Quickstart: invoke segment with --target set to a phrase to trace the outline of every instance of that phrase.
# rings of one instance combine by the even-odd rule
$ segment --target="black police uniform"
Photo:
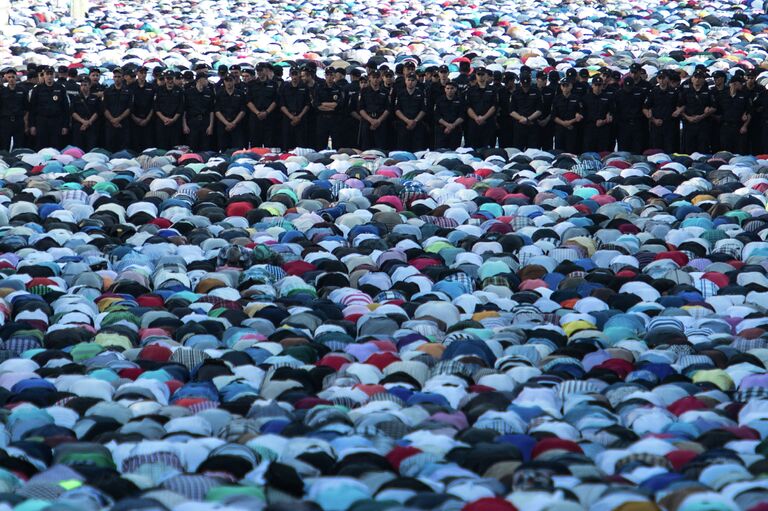
[[[572,93],[567,97],[562,94],[557,94],[554,100],[552,108],[553,124],[555,117],[565,122],[574,119],[576,115],[581,113],[582,109],[580,98]],[[580,153],[581,137],[578,123],[574,124],[570,130],[555,123],[555,141],[554,145],[555,149],[564,151],[575,154]]]
[[[331,102],[336,103],[335,109],[328,112],[317,110],[315,150],[321,150],[326,149],[330,137],[334,148],[338,148],[340,125],[340,112],[343,108],[345,100],[343,91],[336,84],[328,85],[327,81],[322,81],[315,90],[314,106],[317,108],[323,103],[327,103]]]
[[[307,147],[307,117],[311,104],[309,88],[301,80],[295,88],[289,80],[281,86],[278,96],[280,108],[285,108],[290,114],[295,116],[301,114],[305,108],[307,109],[298,124],[294,126],[289,118],[281,112],[280,115],[281,136],[280,145],[283,149],[288,150],[298,147]]]
[[[18,82],[13,90],[6,85],[0,87],[0,149],[10,149],[12,139],[14,147],[24,147],[26,139],[24,117],[29,112],[29,96],[28,91],[22,88]]]
[[[369,86],[361,91],[358,107],[358,112],[364,112],[373,119],[381,118],[390,108],[390,99],[387,90],[381,86],[376,90]],[[366,150],[374,148],[381,149],[386,149],[388,137],[387,128],[387,123],[383,123],[375,130],[371,130],[371,125],[364,118],[360,123],[360,145],[361,149]]]
[[[751,154],[764,154],[762,140],[762,127],[768,115],[768,110],[765,110],[759,103],[759,98],[765,93],[766,89],[762,85],[755,83],[751,89],[748,82],[742,89],[752,103],[751,119],[748,131],[748,152]]]
[[[634,84],[630,87],[623,87],[615,93],[616,117],[618,141],[618,149],[636,154],[641,152],[647,137],[644,132],[647,128],[647,120],[642,113],[646,95],[644,89]]]
[[[232,94],[228,94],[223,86],[216,95],[216,112],[219,112],[227,121],[231,122],[235,120],[241,112],[245,113],[247,97],[235,89]],[[227,131],[224,124],[217,120],[216,125],[216,131],[219,150],[223,151],[234,148],[239,149],[244,148],[245,133],[243,120],[240,121],[233,130]]]
[[[133,98],[133,104],[129,124],[131,128],[130,139],[133,149],[140,151],[154,146],[153,126],[152,121],[143,126],[134,121],[133,116],[145,121],[153,110],[156,87],[153,83],[147,81],[142,85],[137,81],[132,84],[130,88]]]
[[[129,88],[124,83],[119,90],[113,84],[105,90],[102,101],[104,113],[108,112],[114,117],[118,117],[126,111],[131,109],[133,100]],[[105,117],[104,124],[104,144],[106,149],[113,152],[130,147],[129,136],[130,138],[130,113],[120,124],[121,127],[114,127]]]
[[[206,86],[201,91],[195,86],[186,89],[184,102],[185,110],[186,122],[190,132],[187,136],[187,145],[195,151],[205,151],[212,148],[210,137],[207,133],[207,129],[211,125],[210,118],[214,108],[214,96],[212,87]]]
[[[434,115],[435,123],[434,127],[435,145],[436,148],[456,149],[461,146],[463,130],[463,123],[459,125],[448,134],[444,134],[444,128],[438,121],[443,120],[449,123],[453,123],[460,118],[464,118],[466,123],[466,105],[463,99],[457,92],[453,99],[449,99],[444,95],[437,99],[434,109]]]
[[[467,91],[465,100],[468,109],[472,109],[476,115],[482,116],[497,106],[497,95],[494,89],[490,86],[482,87],[478,85],[473,85]],[[467,117],[466,140],[467,146],[475,148],[491,146],[495,138],[495,119],[492,117],[486,120],[484,124],[480,125],[469,116]]]
[[[657,126],[651,121],[649,124],[649,148],[660,149],[668,153],[678,152],[680,147],[679,140],[679,127],[680,119],[672,116],[678,105],[678,91],[670,86],[665,89],[663,89],[657,85],[648,93],[645,103],[645,108],[651,111],[652,118],[658,119],[662,121],[662,126]]]
[[[393,109],[395,112],[400,111],[404,116],[410,120],[416,119],[422,112],[426,115],[426,98],[424,92],[415,86],[413,92],[409,93],[406,87],[395,95],[393,103]],[[418,151],[426,148],[425,132],[423,119],[419,121],[413,129],[409,130],[404,122],[399,117],[395,119],[397,147],[399,149],[409,151]]]
[[[683,145],[682,150],[688,153],[699,152],[708,153],[710,148],[709,127],[705,119],[696,123],[691,123],[687,121],[683,120]],[[680,94],[679,101],[679,105],[684,107],[683,112],[689,116],[703,115],[706,108],[715,106],[711,93],[705,85],[698,90],[691,85],[683,89]]]
[[[30,126],[37,128],[36,145],[37,149],[49,147],[62,148],[63,140],[62,129],[68,126],[69,112],[69,106],[65,89],[61,85],[54,83],[51,87],[41,82],[32,91],[30,97]]]
[[[72,138],[74,145],[86,151],[89,151],[98,145],[100,128],[98,120],[85,130],[81,130],[82,124],[73,118],[71,123],[72,129]],[[90,93],[87,97],[80,93],[72,99],[71,108],[71,112],[75,113],[83,119],[88,121],[95,113],[101,115],[101,102],[98,97]]]
[[[274,111],[267,115],[265,119],[261,120],[248,108],[248,138],[249,144],[253,147],[271,147],[275,145],[274,120]],[[257,79],[248,83],[247,92],[247,101],[253,105],[258,111],[265,111],[273,104],[276,106],[278,99],[278,88],[275,82],[271,80],[266,80],[262,81]]]
[[[551,150],[553,147],[553,141],[555,125],[551,116],[554,99],[557,94],[557,85],[549,84],[540,89],[542,104],[542,114],[538,123],[539,127],[539,138],[538,147],[543,150]]]
[[[359,104],[361,89],[359,81],[352,81],[346,88],[346,107],[344,115],[346,128],[344,129],[342,146],[360,148],[360,135],[361,121],[356,118],[353,114],[359,112]]]
[[[155,142],[158,148],[165,149],[170,149],[179,144],[181,139],[181,126],[182,128],[181,116],[184,110],[184,96],[182,88],[174,87],[170,90],[166,87],[158,87],[155,93],[153,109],[156,114],[161,113],[168,118],[172,118],[178,114],[179,118],[167,127],[158,116],[155,125]]]
[[[499,147],[514,147],[514,139],[513,135],[516,122],[510,115],[512,108],[512,95],[516,88],[511,81],[509,86],[500,87],[497,92],[498,96],[498,137]]]
[[[522,86],[518,86],[511,95],[510,102],[510,112],[515,112],[520,115],[527,118],[532,116],[537,112],[541,112],[542,104],[541,96],[536,88],[530,85],[526,91]],[[530,148],[538,147],[539,133],[539,127],[535,120],[528,124],[523,124],[513,119],[513,147],[523,150]]]
[[[613,100],[603,90],[598,96],[591,90],[582,98],[583,114],[584,118],[582,122],[583,126],[583,150],[597,152],[610,151],[613,149],[612,145],[611,128],[610,123],[597,126],[597,120],[605,121],[608,115],[614,116],[615,112],[615,106]]]
[[[748,147],[748,138],[745,134],[741,134],[740,130],[744,123],[743,116],[750,113],[752,109],[752,105],[748,96],[741,91],[737,92],[733,96],[730,91],[725,94],[718,95],[717,113],[720,119],[719,143],[713,139],[712,150],[722,150],[742,154],[746,154]]]

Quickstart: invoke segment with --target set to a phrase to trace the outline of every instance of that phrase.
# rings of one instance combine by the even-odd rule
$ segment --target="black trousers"
[[[307,147],[307,131],[306,114],[296,126],[292,126],[290,120],[282,114],[281,125],[281,140],[280,147],[285,150],[290,150],[299,147]]]
[[[104,137],[104,145],[107,150],[114,152],[131,147],[130,146],[130,132],[128,124],[131,121],[125,120],[121,123],[122,127],[118,128],[114,127],[111,123],[105,120]]]
[[[0,119],[0,150],[9,150],[11,146],[11,141],[13,141],[13,148],[25,147],[26,138],[24,130],[24,123],[23,116],[2,116]]]
[[[719,134],[719,143],[713,142],[712,151],[722,150],[734,153],[743,154],[747,153],[749,140],[747,134],[741,134],[740,130],[742,122],[723,122],[720,127]]]
[[[397,143],[396,148],[399,150],[403,150],[412,152],[417,151],[424,150],[426,147],[425,130],[422,122],[417,123],[415,127],[411,130],[407,129],[406,125],[400,121],[396,121],[397,131]]]
[[[568,129],[559,125],[555,125],[555,140],[554,147],[555,149],[574,154],[579,154],[580,150],[581,134],[578,126],[573,126],[572,129]]]
[[[689,154],[695,152],[700,152],[705,153],[709,151],[710,141],[710,132],[708,123],[702,121],[698,123],[685,123],[683,130],[683,151]]]
[[[649,148],[654,149],[660,149],[667,153],[677,152],[679,149],[679,119],[671,118],[663,121],[662,126],[655,126],[651,121],[649,131]]]
[[[98,146],[99,127],[98,123],[89,127],[86,131],[81,130],[81,124],[73,121],[71,131],[73,145],[87,152]]]
[[[594,123],[588,123],[583,128],[583,151],[588,152],[600,152],[612,150],[611,143],[611,134],[610,125],[604,125],[599,127]]]
[[[364,150],[373,149],[385,149],[387,145],[387,135],[386,122],[381,124],[376,130],[371,130],[370,125],[367,121],[363,120],[360,123],[360,148]]]
[[[137,151],[142,151],[148,148],[155,146],[154,137],[155,130],[153,128],[153,122],[151,121],[144,126],[142,126],[136,123],[132,120],[126,122],[130,122],[130,142],[133,149]]]
[[[435,148],[440,149],[455,149],[461,146],[462,135],[463,133],[462,126],[460,125],[446,135],[444,132],[444,127],[436,123],[434,127]]]
[[[504,116],[499,119],[498,140],[500,148],[516,147],[514,136],[516,121],[508,116]]]
[[[248,141],[251,147],[273,147],[275,144],[274,119],[272,115],[268,115],[265,119],[261,120],[253,113],[249,111],[248,120],[248,130],[249,134]]]
[[[470,119],[467,122],[466,141],[466,145],[473,148],[488,147],[494,145],[496,127],[493,119],[486,120],[484,124],[479,125],[474,121]]]
[[[554,121],[550,119],[544,126],[539,125],[539,138],[538,147],[543,150],[553,150],[553,139],[554,135],[555,127]]]
[[[617,120],[618,136],[618,149],[621,151],[627,151],[635,154],[640,154],[643,150],[643,143],[645,139],[643,132],[646,129],[644,123],[640,120],[633,119],[633,120]]]
[[[514,120],[513,135],[513,147],[524,151],[529,148],[534,148],[538,147],[539,139],[539,128],[535,121],[531,124],[524,125]]]
[[[210,137],[206,132],[209,125],[209,116],[205,115],[206,116],[190,117],[187,120],[187,124],[190,130],[190,132],[187,137],[187,144],[193,151],[206,151],[211,149],[211,142]]]
[[[316,129],[315,150],[323,150],[327,148],[329,137],[333,148],[336,149],[339,142],[340,119],[336,114],[330,113],[318,112],[317,118]]]
[[[227,131],[222,123],[217,122],[216,127],[216,132],[219,151],[225,151],[229,149],[235,149],[239,150],[244,148],[245,135],[243,132],[242,122],[236,126],[233,130]]]
[[[162,149],[171,149],[179,144],[181,139],[181,123],[180,119],[170,125],[166,126],[160,119],[157,118],[155,130],[155,147]]]
[[[59,149],[63,148],[63,136],[61,132],[66,123],[64,117],[38,117],[35,124],[37,133],[36,136],[36,147],[38,150],[49,147]]]

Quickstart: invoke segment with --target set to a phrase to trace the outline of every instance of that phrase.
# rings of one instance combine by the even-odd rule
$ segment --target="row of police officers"
[[[429,148],[500,147],[555,149],[574,153],[618,150],[639,153],[651,148],[671,152],[712,152],[720,150],[756,154],[768,152],[768,91],[756,82],[757,72],[738,70],[729,77],[721,70],[710,76],[702,65],[684,82],[676,71],[663,70],[650,82],[641,66],[634,64],[626,76],[606,68],[594,75],[570,69],[563,78],[557,71],[535,73],[523,66],[518,75],[464,67],[458,77],[450,80],[447,65],[418,71],[408,62],[395,71],[371,65],[365,73],[327,67],[321,79],[313,65],[291,68],[284,81],[278,69],[264,62],[253,69],[219,68],[219,80],[212,84],[206,67],[182,73],[157,68],[149,78],[147,68],[113,69],[113,83],[105,88],[97,68],[87,75],[78,75],[78,70],[43,68],[21,83],[14,68],[5,70],[0,95],[0,150],[15,147],[62,147],[70,143],[86,150],[101,146],[109,150],[158,148],[169,149],[184,144],[197,151],[238,149],[248,147],[295,147],[421,150]]]

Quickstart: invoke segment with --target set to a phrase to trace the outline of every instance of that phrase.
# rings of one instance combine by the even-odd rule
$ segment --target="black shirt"
[[[21,87],[17,83],[15,88],[12,90],[7,86],[0,87],[0,116],[7,117],[17,117],[22,116],[29,110],[29,98],[28,91]]]
[[[156,90],[153,109],[157,112],[162,113],[164,116],[172,118],[177,114],[181,114],[184,109],[183,101],[184,99],[183,90],[177,87],[168,90],[167,87],[161,87]]]
[[[479,116],[485,115],[491,108],[497,106],[497,95],[494,89],[489,86],[482,88],[477,85],[468,88],[466,95],[467,108],[472,108],[475,114]]]
[[[188,88],[185,92],[185,110],[188,118],[197,118],[204,117],[207,122],[209,114],[214,110],[214,98],[212,90],[208,87],[204,87],[201,92],[195,86]]]
[[[574,119],[577,113],[580,113],[582,109],[580,98],[572,93],[566,98],[564,95],[560,94],[555,97],[552,108],[552,113],[554,117],[566,121]]]
[[[674,112],[678,105],[678,91],[671,87],[671,86],[664,90],[657,86],[649,92],[646,98],[645,107],[651,110],[652,117],[658,119],[667,120],[671,119]]]
[[[378,90],[368,87],[362,91],[360,95],[358,111],[364,111],[372,118],[377,118],[382,116],[390,107],[390,101],[388,91],[381,87]]]
[[[309,89],[302,81],[295,87],[289,82],[285,82],[280,89],[278,97],[281,106],[285,106],[288,111],[293,115],[298,115],[305,107],[310,105],[310,98]]]
[[[126,110],[130,110],[133,101],[131,93],[128,87],[124,85],[119,89],[118,89],[113,85],[106,89],[102,100],[104,111],[109,113],[114,117],[118,117]]]
[[[73,99],[71,106],[72,113],[75,113],[85,120],[90,119],[93,114],[99,112],[101,107],[101,100],[96,96],[90,93],[86,98],[81,92]],[[78,122],[73,119],[74,123],[80,123]]]
[[[604,91],[599,95],[594,94],[594,93],[591,89],[582,99],[583,113],[585,123],[593,124],[600,120],[604,120],[609,113],[613,116],[614,108],[614,104],[612,99]]]
[[[644,118],[642,110],[645,103],[646,93],[642,88],[635,86],[630,88],[624,87],[615,93],[616,117],[619,122],[639,122]]]
[[[232,94],[228,94],[223,87],[216,95],[216,111],[221,113],[228,121],[233,121],[240,113],[244,111],[246,104],[246,97],[240,92],[235,89]]]
[[[553,85],[548,85],[541,88],[542,112],[542,117],[549,116],[551,112],[554,99],[557,94],[557,86]]]
[[[142,87],[137,81],[132,84],[130,89],[133,96],[133,103],[132,114],[143,119],[153,110],[153,106],[155,94],[155,86],[151,83],[146,81]]]
[[[418,116],[420,112],[426,112],[426,98],[423,92],[416,87],[411,94],[405,89],[404,89],[395,95],[394,104],[394,110],[398,110],[409,119],[414,119]]]
[[[457,93],[453,99],[449,99],[444,95],[437,99],[434,110],[435,115],[434,116],[436,121],[444,120],[449,123],[453,123],[458,119],[464,116],[466,112],[466,105],[462,98]]]
[[[37,85],[32,91],[30,98],[30,114],[34,117],[41,117],[54,118],[58,117],[65,118],[69,117],[69,107],[66,92],[62,86],[55,83],[49,87],[43,83]]]
[[[318,86],[315,91],[315,104],[318,108],[322,103],[333,102],[337,104],[336,108],[331,112],[320,111],[320,115],[325,115],[338,113],[343,110],[345,101],[343,90],[336,84],[330,85],[325,81],[318,84]]]
[[[248,91],[248,102],[252,103],[257,110],[262,111],[266,111],[272,103],[277,102],[278,98],[278,89],[274,81],[268,80],[263,81],[257,80],[252,80],[248,85],[247,89]]]
[[[541,110],[541,97],[537,89],[533,87],[529,87],[527,92],[522,87],[518,87],[511,93],[509,107],[509,113],[516,112],[524,117],[529,117],[536,112]]]
[[[742,116],[751,111],[751,102],[747,96],[741,91],[732,96],[729,91],[725,94],[719,95],[717,107],[723,123],[728,124],[743,124]]]
[[[679,105],[685,107],[684,112],[689,116],[703,115],[706,108],[715,106],[715,104],[711,93],[706,86],[702,86],[700,90],[696,91],[692,85],[689,87],[682,89],[679,99]]]

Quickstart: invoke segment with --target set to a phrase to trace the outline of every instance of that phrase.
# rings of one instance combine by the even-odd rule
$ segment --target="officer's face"
[[[45,71],[47,72],[44,72],[44,80],[46,85],[52,85],[54,81],[54,76],[53,72],[49,71]]]
[[[446,96],[448,99],[452,99],[455,97],[456,91],[457,90],[455,86],[451,85],[445,87],[445,92]]]
[[[234,80],[230,79],[228,79],[224,81],[225,90],[229,93],[232,93],[234,90]]]
[[[241,75],[239,70],[232,70],[231,74],[236,81],[240,80]]]
[[[139,70],[137,73],[137,79],[142,81],[146,81],[147,76],[147,72],[143,70]]]
[[[571,93],[572,88],[572,84],[570,83],[560,84],[560,86],[563,93],[563,94],[568,95]]]
[[[369,78],[369,82],[372,88],[377,88],[380,86],[381,82],[381,77],[376,75],[371,75]]]
[[[80,83],[80,90],[83,94],[87,96],[89,94],[90,90],[90,82],[88,81],[84,81]]]
[[[165,84],[165,77],[162,75],[158,75],[155,80],[157,84],[159,87],[163,87]]]
[[[733,92],[737,92],[741,90],[742,88],[742,83],[737,81],[731,81],[729,84],[730,90]]]
[[[119,87],[122,86],[123,80],[123,75],[118,73],[113,75],[113,79],[115,86]]]
[[[17,82],[17,78],[16,73],[7,73],[6,75],[5,73],[5,78],[9,85],[13,87],[16,83]]]
[[[300,75],[302,80],[308,82],[312,79],[311,78],[310,73],[304,70],[302,70]]]
[[[592,85],[592,89],[594,94],[600,94],[602,91],[602,87],[603,87],[602,83],[593,83]]]
[[[410,76],[406,78],[406,86],[409,91],[411,91],[415,89],[417,82],[417,78],[414,76]]]
[[[333,73],[327,73],[325,76],[326,83],[330,85],[334,84],[335,82],[335,74]]]
[[[98,83],[100,80],[100,73],[90,73],[89,77],[92,83]]]
[[[245,73],[242,75],[242,79],[244,83],[248,83],[253,80],[254,76],[253,74],[249,73]]]
[[[135,82],[135,77],[132,75],[126,75],[125,74],[124,79],[125,84],[130,86],[131,85]]]
[[[483,72],[476,74],[478,84],[485,84],[487,81],[487,73]]]

